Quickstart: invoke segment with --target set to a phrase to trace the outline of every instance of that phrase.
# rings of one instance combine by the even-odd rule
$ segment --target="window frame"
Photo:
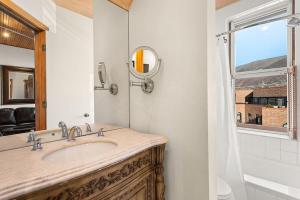
[[[287,61],[287,66],[282,68],[269,69],[244,72],[236,72],[235,53],[235,42],[234,33],[229,35],[229,56],[230,68],[232,80],[232,87],[234,97],[235,95],[235,82],[234,80],[238,79],[251,78],[271,76],[282,75],[287,75],[287,80],[289,80],[289,73],[295,71],[295,28],[287,28],[287,42],[288,46]],[[254,25],[259,22],[276,17],[278,17],[283,14],[290,15],[294,13],[294,0],[285,0],[283,1],[279,0],[277,1],[273,1],[253,9],[247,11],[232,17],[227,20],[227,26],[228,31],[234,30],[238,28],[246,27],[250,25]],[[288,104],[287,108],[288,110],[287,123],[291,125],[286,132],[281,132],[266,130],[238,127],[237,125],[237,130],[242,130],[242,132],[250,130],[250,132],[265,133],[270,134],[270,133],[282,135],[288,135],[292,139],[297,139],[296,126],[296,97],[295,93],[296,87],[291,88],[287,82],[287,92]],[[294,94],[293,101],[289,101],[289,94]],[[237,100],[233,97],[235,105]],[[294,73],[293,75],[294,79],[296,79]],[[237,117],[235,114],[235,120]]]

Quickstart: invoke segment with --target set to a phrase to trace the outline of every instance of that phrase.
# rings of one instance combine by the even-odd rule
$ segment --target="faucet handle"
[[[61,120],[58,124],[58,127],[63,127],[67,125],[62,121]]]
[[[37,138],[39,139],[35,139],[34,142],[33,146],[32,151],[41,150],[42,148],[41,138]]]
[[[35,139],[36,134],[35,134],[34,130],[31,130],[27,138],[27,143],[33,142]]]
[[[86,123],[86,132],[92,132],[92,131],[91,127],[89,123]]]
[[[77,137],[81,137],[82,135],[82,129],[78,126],[76,127]]]
[[[104,130],[103,132],[104,128],[99,128],[101,129],[97,132],[97,136],[99,137],[101,137],[99,136],[104,137]]]
[[[62,133],[62,138],[67,138],[68,136],[68,129],[66,125],[63,121],[60,121],[58,125],[59,128],[60,126]]]

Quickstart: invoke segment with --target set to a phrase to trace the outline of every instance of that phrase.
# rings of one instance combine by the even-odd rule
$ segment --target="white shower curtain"
[[[218,101],[217,108],[217,125],[218,123],[217,131],[217,141],[218,175],[222,178],[231,186],[235,200],[246,200],[247,198],[245,187],[243,180],[243,176],[239,152],[237,134],[235,121],[234,94],[232,88],[232,82],[231,78],[229,62],[228,45],[225,39],[220,38],[217,43],[217,72],[216,76],[217,84],[217,97]]]

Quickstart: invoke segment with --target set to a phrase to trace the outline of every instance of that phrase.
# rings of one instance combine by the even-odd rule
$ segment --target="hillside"
[[[272,76],[260,78],[242,79],[236,80],[235,84],[236,88],[258,88],[275,87],[286,86],[287,84],[287,77],[288,76],[285,75],[281,76]],[[287,64],[287,57],[285,56],[279,56],[281,57],[276,57],[268,59],[261,60],[249,63],[249,64],[242,65],[237,67],[236,70],[238,72],[242,72],[259,70],[268,69],[280,68],[286,66]]]
[[[287,63],[287,56],[278,56],[280,57],[276,57],[262,60],[255,61],[244,65],[241,65],[236,68],[236,72],[240,72],[251,71],[267,69],[272,69],[277,68],[286,67]]]

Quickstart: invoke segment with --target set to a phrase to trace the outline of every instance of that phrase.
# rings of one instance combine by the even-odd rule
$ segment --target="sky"
[[[286,20],[281,20],[283,21],[279,21],[244,29],[235,33],[235,48],[236,66],[246,64],[258,60],[280,56],[287,55],[288,50],[287,43],[287,33],[288,29]]]

